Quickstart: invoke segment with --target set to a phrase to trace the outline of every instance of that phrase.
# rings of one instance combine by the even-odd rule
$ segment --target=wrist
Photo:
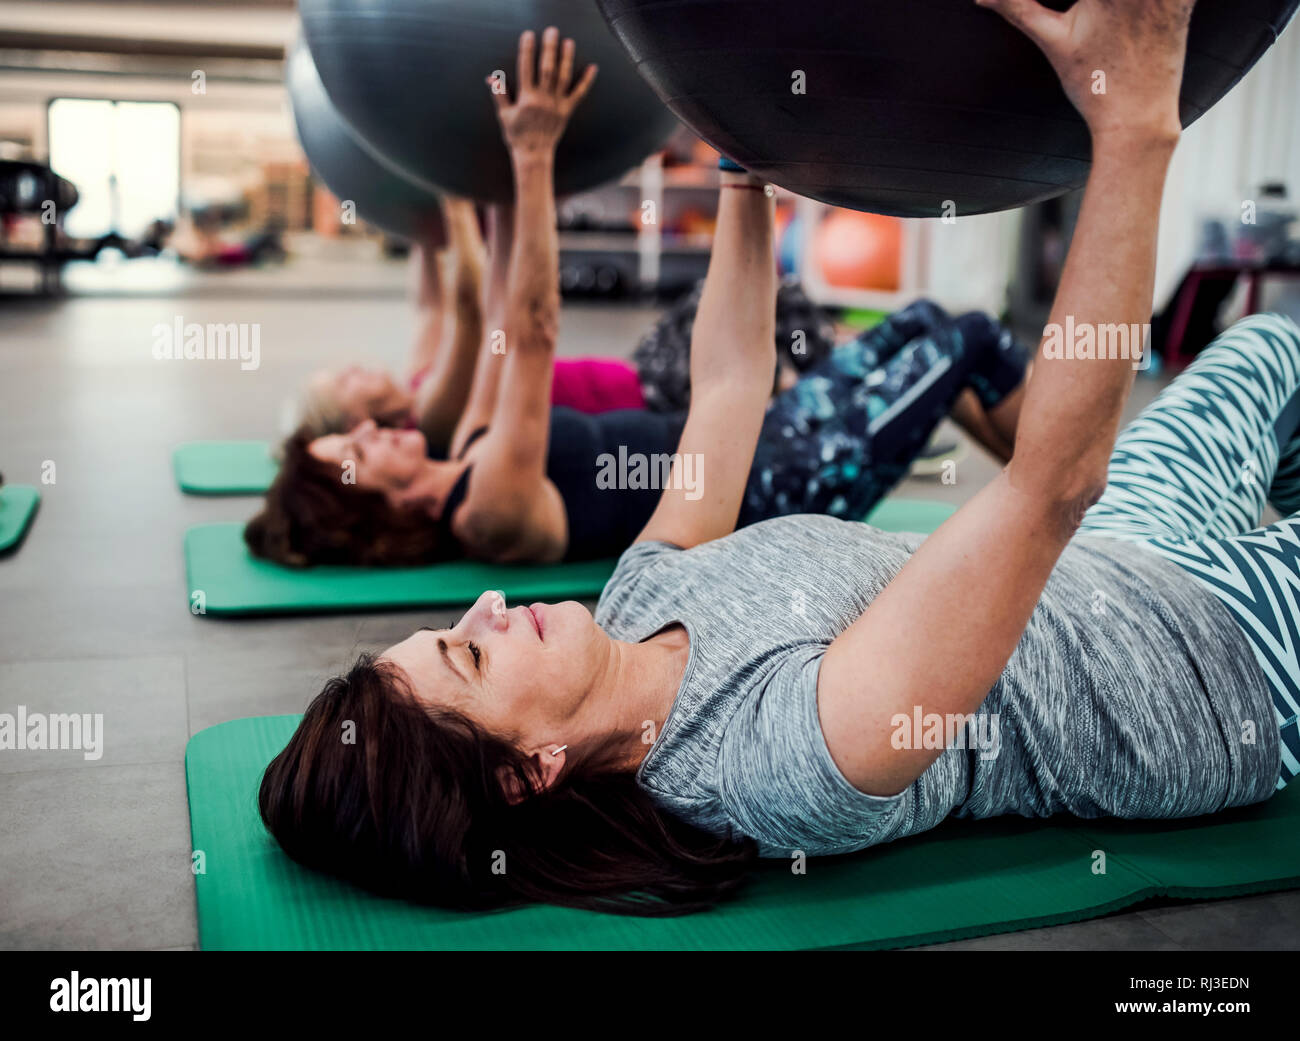
[[[719,174],[719,187],[736,187],[765,189],[767,182],[746,171],[732,171],[723,169]]]
[[[530,145],[513,146],[510,151],[512,164],[516,171],[535,174],[542,170],[549,171],[553,168],[556,150],[554,144],[542,145]]]
[[[1139,157],[1170,157],[1181,138],[1181,126],[1175,122],[1172,126],[1168,124],[1147,126],[1135,125],[1117,125],[1097,127],[1091,130],[1093,158],[1094,164],[1099,157],[1114,156],[1121,159]]]

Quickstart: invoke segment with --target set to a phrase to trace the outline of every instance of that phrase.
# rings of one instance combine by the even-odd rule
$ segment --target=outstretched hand
[[[566,38],[561,47],[559,30],[552,26],[543,33],[540,60],[536,55],[536,34],[530,30],[522,34],[519,42],[516,97],[513,101],[489,78],[504,139],[513,154],[546,154],[554,151],[573,112],[591,87],[597,72],[596,65],[588,65],[577,82],[573,83],[576,47],[572,38]]]
[[[1065,12],[1052,11],[1037,0],[974,0],[978,5],[993,9],[1031,38],[1051,62],[1067,95],[1087,123],[1094,138],[1116,134],[1145,135],[1176,139],[1181,131],[1178,106],[1191,12],[1196,0],[1080,0]]]

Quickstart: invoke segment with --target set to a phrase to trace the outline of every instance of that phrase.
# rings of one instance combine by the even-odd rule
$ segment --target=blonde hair
[[[331,391],[327,380],[315,378],[310,380],[297,405],[296,414],[291,416],[287,426],[292,430],[307,430],[313,438],[345,432],[354,425],[353,418],[342,409]]]

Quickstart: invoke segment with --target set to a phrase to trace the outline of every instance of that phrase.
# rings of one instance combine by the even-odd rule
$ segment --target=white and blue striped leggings
[[[1222,334],[1120,434],[1110,462],[1107,490],[1086,516],[1079,534],[1117,538],[1139,543],[1181,566],[1225,605],[1240,624],[1269,683],[1282,736],[1282,768],[1279,788],[1300,772],[1300,554],[1300,326],[1280,315],[1257,315],[1244,319]],[[1272,504],[1284,518],[1275,524],[1260,526],[1266,504]]]

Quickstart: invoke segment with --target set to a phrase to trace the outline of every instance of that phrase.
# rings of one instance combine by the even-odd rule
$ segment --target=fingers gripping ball
[[[606,26],[594,4],[572,0],[300,0],[303,31],[329,98],[353,130],[369,145],[416,180],[450,193],[484,201],[507,201],[512,193],[511,166],[493,105],[493,89],[515,94],[520,33],[553,25],[576,42],[577,71],[592,63],[599,67],[599,81],[576,108],[556,151],[556,190],[560,195],[581,191],[615,179],[663,145],[677,121],[643,81]]]

